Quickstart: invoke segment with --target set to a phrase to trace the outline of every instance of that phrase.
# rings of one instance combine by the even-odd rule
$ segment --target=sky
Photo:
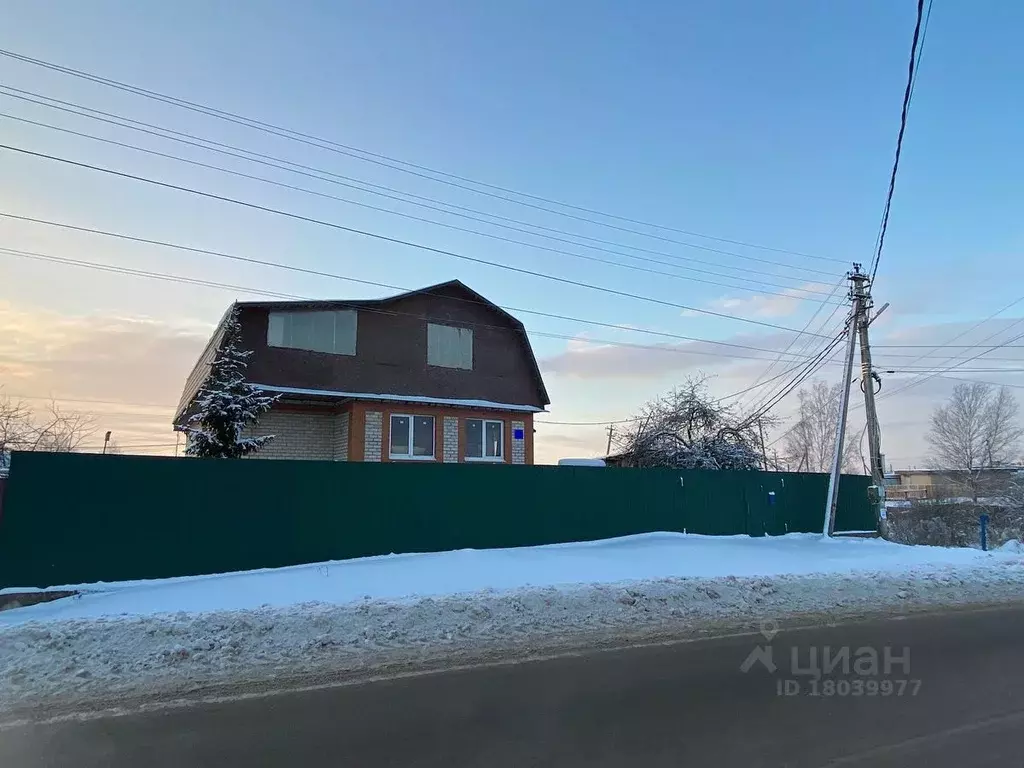
[[[627,293],[637,298],[579,287],[19,153],[0,149],[0,211],[296,266],[404,289],[458,278],[525,321],[552,399],[547,422],[599,422],[592,425],[537,424],[536,449],[539,461],[604,453],[607,422],[625,418],[690,375],[705,373],[718,396],[750,387],[805,326],[829,336],[841,323],[845,287],[829,296],[853,261],[870,262],[893,160],[916,5],[912,0],[826,3],[809,0],[619,3],[592,1],[491,3],[419,2],[94,2],[6,0],[0,48],[328,140],[304,143],[0,56],[0,95],[0,143],[192,188],[480,259]],[[946,345],[1006,341],[1024,314],[1024,301],[986,320],[1024,293],[1024,156],[1019,151],[1024,53],[1017,42],[1024,6],[993,2],[936,3],[928,29],[874,298],[891,305],[872,328],[878,368],[947,367],[972,354]],[[275,293],[322,298],[363,298],[396,290],[0,217],[0,248],[225,284],[229,288],[185,284],[0,253],[0,386],[7,395],[89,412],[126,447],[140,453],[173,451],[170,411],[211,329],[231,301]],[[879,403],[885,453],[894,466],[924,466],[928,416],[957,382],[935,377]],[[233,156],[33,103],[39,95],[219,143]],[[1009,346],[964,367],[1014,368],[1022,350]],[[1024,387],[1024,376],[1010,370],[962,375]],[[790,350],[814,355],[826,340],[803,335]],[[777,351],[761,352],[683,341],[676,335]],[[885,396],[913,380],[897,372],[882,381]],[[542,317],[517,310],[555,313],[623,328]],[[775,411],[786,419],[796,406],[791,395]],[[738,399],[751,408],[770,386]],[[239,149],[265,156],[263,165],[237,156]],[[68,132],[136,145],[151,154]],[[820,375],[835,382],[840,368],[833,362]]]

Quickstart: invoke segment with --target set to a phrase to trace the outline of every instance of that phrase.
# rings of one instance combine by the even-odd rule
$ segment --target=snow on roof
[[[354,399],[378,400],[385,401],[444,405],[526,412],[542,412],[545,410],[537,406],[494,402],[489,400],[441,398],[412,395],[401,395],[382,393],[366,393],[285,387],[256,383],[253,385],[265,391],[289,394]]]

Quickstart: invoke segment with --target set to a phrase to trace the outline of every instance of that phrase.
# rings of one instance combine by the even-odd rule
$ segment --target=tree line
[[[817,379],[797,392],[797,410],[788,425],[769,415],[754,416],[710,393],[708,376],[700,375],[688,379],[665,395],[646,403],[615,439],[612,459],[622,466],[692,469],[756,469],[828,472],[833,464],[842,385]],[[933,409],[926,438],[931,451],[927,463],[976,498],[985,470],[1019,465],[1023,432],[1018,401],[1009,388],[982,383],[964,382],[955,386],[949,400]],[[869,473],[862,451],[863,431],[846,434],[842,463],[844,473]],[[781,433],[769,442],[768,438],[781,429]]]

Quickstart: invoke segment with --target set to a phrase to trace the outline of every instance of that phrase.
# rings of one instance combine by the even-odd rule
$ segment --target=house
[[[885,477],[886,485],[886,497],[895,500],[929,500],[970,497],[976,494],[996,494],[1004,492],[1016,474],[1024,469],[1019,466],[998,466],[963,470],[921,469],[898,470],[887,473]]]
[[[186,382],[175,420],[175,429],[181,430],[222,340],[225,321],[233,308],[238,308],[243,348],[252,352],[246,376],[250,382],[281,398],[250,433],[276,437],[254,456],[258,458],[354,461],[419,461],[533,464],[534,455],[533,413],[543,411],[550,402],[523,323],[459,281],[455,280],[377,300],[240,302],[231,306]]]

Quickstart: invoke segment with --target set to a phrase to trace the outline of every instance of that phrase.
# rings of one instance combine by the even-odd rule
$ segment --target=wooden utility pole
[[[608,437],[606,451],[606,456],[610,455],[612,441],[614,433],[614,424],[609,424],[607,429]]]
[[[859,337],[861,357],[861,386],[864,396],[866,423],[869,451],[869,467],[872,480],[872,502],[875,507],[876,529],[880,535],[885,536],[887,523],[886,519],[884,473],[885,460],[881,450],[881,436],[875,401],[875,387],[877,375],[873,369],[868,329],[874,318],[869,319],[868,315],[873,303],[871,295],[871,286],[869,278],[855,270],[851,277],[853,284],[852,290],[860,308],[857,318],[857,328]]]

